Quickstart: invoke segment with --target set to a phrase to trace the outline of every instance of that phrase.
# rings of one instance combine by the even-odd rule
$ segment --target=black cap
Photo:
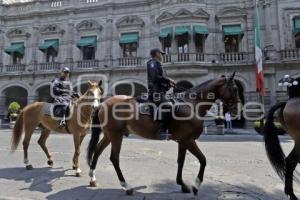
[[[156,53],[161,53],[163,56],[165,53],[165,52],[157,48],[153,49],[150,51],[150,53],[151,57],[155,57],[156,55]]]

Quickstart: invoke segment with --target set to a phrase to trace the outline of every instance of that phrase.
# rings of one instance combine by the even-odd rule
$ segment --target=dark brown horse
[[[196,196],[198,188],[203,181],[204,172],[206,164],[206,159],[195,141],[201,134],[203,130],[203,120],[199,116],[204,117],[214,101],[219,99],[232,110],[236,110],[236,105],[240,102],[237,87],[235,83],[234,74],[229,78],[222,77],[210,80],[200,85],[185,92],[183,99],[186,105],[180,105],[176,111],[176,117],[183,117],[192,116],[187,119],[172,119],[169,124],[169,128],[171,135],[171,139],[178,142],[178,162],[177,183],[181,186],[182,192],[187,193],[191,192],[190,188],[185,184],[182,178],[182,171],[184,164],[186,153],[188,150],[198,159],[201,165],[195,184],[192,189]],[[121,148],[123,136],[132,133],[148,139],[157,139],[156,133],[158,128],[158,123],[153,121],[148,115],[139,115],[138,108],[138,104],[135,98],[127,96],[115,96],[109,98],[103,102],[99,112],[99,119],[104,135],[98,144],[101,129],[94,127],[88,150],[87,158],[90,168],[91,186],[96,186],[95,170],[98,158],[106,147],[111,143],[111,154],[110,159],[117,173],[121,186],[125,189],[127,194],[130,195],[133,193],[133,188],[126,183],[119,165],[119,156]],[[131,109],[122,112],[117,117],[124,117],[123,120],[116,118],[114,110],[119,104],[122,110],[125,104],[131,105]],[[205,104],[202,102],[208,102]]]
[[[285,103],[286,102],[276,104],[270,109],[266,123],[264,131],[264,135],[266,151],[269,159],[273,167],[279,176],[285,183],[285,193],[289,196],[291,200],[297,200],[293,190],[293,174],[300,159],[300,98],[294,98]],[[281,147],[274,123],[274,114],[279,108],[279,118],[281,123],[285,128],[288,133],[294,141],[295,144],[293,149],[287,157],[285,155]],[[294,178],[299,182],[299,177]]]

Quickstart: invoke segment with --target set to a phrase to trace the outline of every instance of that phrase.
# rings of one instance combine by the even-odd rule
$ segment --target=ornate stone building
[[[108,93],[115,89],[116,93],[130,93],[128,84],[124,81],[130,81],[136,88],[136,94],[146,90],[146,72],[145,64],[149,56],[149,49],[156,47],[161,47],[168,53],[164,58],[164,65],[168,75],[184,86],[189,87],[199,84],[208,79],[237,71],[237,79],[243,101],[256,101],[258,97],[255,87],[254,29],[255,20],[255,5],[253,0],[101,0],[38,0],[20,3],[8,0],[0,5],[0,113],[5,116],[7,105],[14,100],[20,102],[23,106],[35,100],[47,100],[49,96],[49,86],[52,79],[59,74],[60,68],[66,66],[72,68],[72,79],[76,87],[78,77],[85,75],[85,79],[91,79],[97,75],[106,75]],[[300,1],[296,0],[259,0],[262,45],[264,52],[265,82],[267,94],[265,98],[266,105],[287,97],[285,91],[278,87],[277,83],[285,74],[289,74],[296,78],[300,77]]]

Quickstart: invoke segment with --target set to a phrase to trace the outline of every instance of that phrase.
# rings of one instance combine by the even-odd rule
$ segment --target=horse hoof
[[[81,174],[80,173],[76,173],[76,177],[81,177]]]
[[[90,181],[90,187],[97,187],[97,185],[96,181]]]
[[[78,169],[74,166],[71,168],[74,170]]]
[[[52,160],[48,160],[47,163],[50,167],[53,167],[54,162]]]
[[[27,165],[26,168],[26,170],[32,170],[33,168],[33,166],[31,165]]]
[[[193,192],[193,193],[196,197],[198,194],[198,189],[197,188],[193,186],[192,188]]]
[[[134,192],[134,189],[128,189],[127,191],[126,189],[126,193],[128,196],[132,196]]]
[[[184,193],[191,193],[190,189],[186,186],[185,185],[181,187],[181,191]]]

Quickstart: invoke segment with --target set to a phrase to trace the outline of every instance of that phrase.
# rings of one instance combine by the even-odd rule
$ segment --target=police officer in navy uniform
[[[78,94],[73,91],[72,85],[69,79],[70,69],[66,67],[63,68],[63,69],[60,77],[53,80],[52,83],[51,87],[52,89],[52,95],[54,95],[54,103],[61,106],[63,116],[60,122],[60,127],[65,127],[66,123],[66,116],[69,105],[73,97],[79,97]]]
[[[165,54],[165,53],[159,49],[152,49],[150,53],[151,54],[151,58],[147,63],[148,88],[149,95],[149,99],[156,104],[157,108],[160,104],[164,103],[162,107],[164,110],[167,109],[171,109],[172,105],[172,104],[169,99],[166,98],[166,93],[170,88],[175,86],[175,81],[165,76],[164,71],[161,64],[163,57],[161,56]],[[163,112],[161,116],[161,119],[158,119],[159,123],[159,129],[157,134],[158,138],[166,138],[167,132],[167,128],[168,122],[170,118],[170,113],[167,113]]]

